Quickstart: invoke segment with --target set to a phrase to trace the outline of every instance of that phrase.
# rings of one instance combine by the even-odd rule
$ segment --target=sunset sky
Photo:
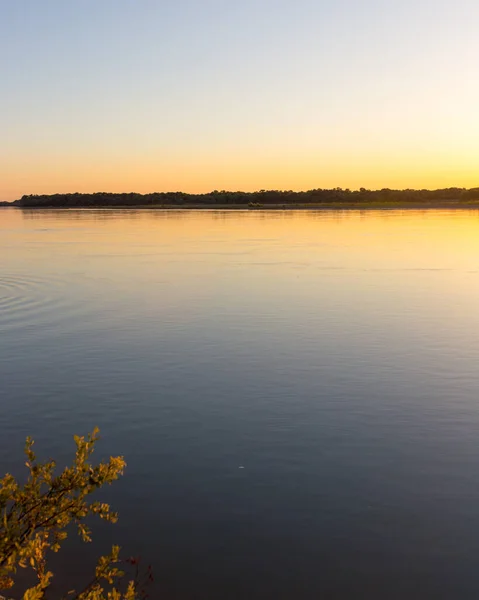
[[[13,200],[24,194],[84,191],[170,191],[203,192],[212,190],[301,189],[338,186],[348,188],[479,186],[479,2],[475,0],[241,0],[0,0],[0,138],[0,200]]]

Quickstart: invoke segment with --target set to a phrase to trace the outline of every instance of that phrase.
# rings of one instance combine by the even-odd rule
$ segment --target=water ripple
[[[21,328],[30,326],[53,325],[71,316],[74,309],[72,295],[67,293],[68,287],[66,282],[51,276],[43,277],[15,274],[0,276],[0,330]]]

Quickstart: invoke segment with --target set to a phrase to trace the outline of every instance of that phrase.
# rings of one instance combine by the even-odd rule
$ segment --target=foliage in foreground
[[[105,503],[90,501],[89,496],[96,490],[106,484],[110,484],[121,476],[126,465],[123,457],[114,457],[93,467],[89,461],[98,437],[98,428],[86,437],[74,436],[76,447],[76,455],[72,466],[66,468],[56,476],[54,461],[39,463],[32,449],[33,441],[27,437],[25,452],[27,458],[28,480],[22,487],[11,474],[7,474],[0,482],[0,590],[8,590],[13,587],[18,569],[33,569],[36,575],[37,583],[23,594],[23,600],[40,600],[46,598],[53,575],[47,568],[47,557],[50,551],[58,552],[67,535],[67,528],[73,524],[84,542],[91,542],[91,532],[84,522],[87,517],[94,515],[113,523],[117,521],[117,514]],[[134,578],[126,583],[119,558],[119,546],[113,546],[111,553],[99,559],[93,578],[82,591],[69,591],[66,597],[70,600],[135,600],[139,598],[141,584],[138,569]],[[136,564],[134,558],[122,563]]]

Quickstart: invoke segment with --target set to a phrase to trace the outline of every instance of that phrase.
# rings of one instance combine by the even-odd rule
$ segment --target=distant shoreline
[[[23,210],[173,210],[177,211],[192,210],[210,210],[233,211],[237,210],[260,211],[288,211],[303,210],[320,211],[333,210],[337,211],[348,210],[429,210],[452,209],[479,209],[479,200],[469,201],[399,202],[349,202],[270,204],[251,206],[247,204],[210,204],[198,203],[143,205],[106,205],[48,206],[23,206],[11,203],[0,204],[0,208],[13,208]]]
[[[167,209],[185,209],[194,210],[209,209],[226,210],[259,209],[282,210],[314,210],[387,209],[472,208],[479,207],[479,187],[469,189],[454,187],[434,190],[423,189],[419,190],[410,189],[396,190],[388,188],[373,190],[362,188],[355,190],[338,188],[326,189],[318,188],[305,191],[279,190],[261,190],[252,192],[217,190],[205,193],[167,192],[155,192],[142,194],[134,192],[112,192],[37,194],[26,194],[9,205],[24,208],[60,208]]]

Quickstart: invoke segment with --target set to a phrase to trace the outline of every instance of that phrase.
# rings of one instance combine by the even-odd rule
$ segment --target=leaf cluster
[[[32,569],[36,575],[37,583],[23,594],[23,600],[41,600],[46,598],[53,574],[47,567],[48,552],[58,552],[68,533],[66,529],[73,525],[84,542],[91,542],[91,532],[84,520],[94,515],[112,523],[116,522],[118,515],[112,511],[109,504],[90,500],[91,494],[106,484],[111,484],[122,475],[126,464],[122,456],[113,457],[94,466],[90,460],[100,432],[96,429],[86,437],[74,436],[76,451],[72,466],[66,467],[57,475],[55,461],[38,462],[33,449],[33,439],[27,438],[25,449],[28,478],[23,486],[10,474],[6,474],[0,481],[0,590],[13,588],[18,569]],[[72,600],[135,600],[139,597],[137,581],[123,582],[124,572],[120,567],[119,546],[114,546],[109,554],[100,558],[91,582],[80,592],[70,591],[67,596]]]

